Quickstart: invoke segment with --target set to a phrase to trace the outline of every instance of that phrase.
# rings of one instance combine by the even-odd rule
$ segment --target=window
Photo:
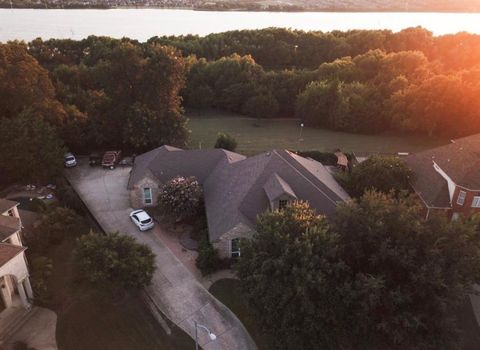
[[[144,188],[143,190],[144,200],[144,204],[149,205],[153,204],[152,203],[152,192],[151,188]]]
[[[472,207],[476,208],[480,208],[480,196],[474,196],[473,199],[472,203]]]
[[[234,258],[239,257],[241,256],[240,245],[240,239],[238,238],[236,238],[231,240],[231,257]]]
[[[288,200],[279,200],[279,202],[278,209],[281,210],[282,210],[286,208],[289,202]]]
[[[460,190],[458,195],[457,202],[458,205],[463,205],[465,201],[466,193],[465,191]]]

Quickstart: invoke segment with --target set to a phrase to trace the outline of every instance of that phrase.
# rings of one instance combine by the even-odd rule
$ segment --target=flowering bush
[[[170,215],[179,220],[182,220],[193,216],[197,214],[202,205],[203,193],[202,187],[194,177],[183,177],[179,176],[171,180],[164,184],[160,191],[158,202],[158,206],[163,214]]]

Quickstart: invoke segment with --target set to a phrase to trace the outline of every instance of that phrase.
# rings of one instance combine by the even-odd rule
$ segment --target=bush
[[[237,141],[231,135],[224,133],[219,133],[214,147],[234,152],[237,146]]]
[[[200,239],[198,249],[198,255],[196,261],[196,266],[201,272],[203,276],[210,274],[222,268],[222,260],[218,257],[218,252],[211,244],[208,239],[208,235],[207,231],[203,231],[203,237]]]
[[[225,150],[234,152],[237,147],[237,141],[233,136],[220,132],[217,136],[217,142],[215,142],[215,148],[221,148]]]
[[[52,260],[44,256],[40,256],[33,259],[31,265],[31,270],[32,286],[35,296],[35,303],[46,304],[50,300],[51,296],[50,292],[48,288],[48,277],[52,274],[53,265]]]
[[[323,164],[324,165],[332,165],[332,166],[337,164],[337,158],[335,154],[330,152],[312,151],[297,151],[296,153],[301,156],[307,158],[311,158]]]
[[[158,201],[158,206],[162,214],[173,216],[176,220],[183,220],[194,216],[199,213],[203,203],[203,191],[201,186],[197,180],[193,177],[183,177],[179,176],[169,181],[161,188]]]
[[[74,252],[76,262],[80,276],[84,280],[100,287],[108,287],[111,291],[120,290],[132,290],[139,289],[150,284],[155,268],[155,256],[151,250],[147,245],[137,243],[132,237],[115,233],[104,235],[96,234],[92,232],[77,239],[77,246]]]
[[[30,205],[30,210],[38,213],[42,213],[46,212],[47,208],[47,204],[42,200],[38,198],[32,198]]]
[[[64,207],[57,207],[43,217],[39,225],[34,229],[32,233],[27,239],[27,243],[32,246],[33,249],[41,252],[51,245],[60,244],[66,235],[78,235],[83,233],[83,225],[81,225],[79,216],[72,210]]]
[[[397,157],[373,156],[353,168],[350,174],[343,174],[338,176],[337,179],[341,185],[345,188],[350,195],[354,197],[360,197],[368,190],[376,190],[383,193],[388,193],[392,190],[396,195],[401,191],[408,191],[411,189],[410,184],[414,177],[414,173],[406,164],[403,160]]]

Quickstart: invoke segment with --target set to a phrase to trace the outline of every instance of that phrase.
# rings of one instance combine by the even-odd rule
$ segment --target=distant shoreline
[[[257,12],[286,13],[372,13],[441,13],[476,14],[480,13],[480,9],[474,11],[460,10],[440,10],[436,9],[414,10],[407,10],[398,8],[386,9],[357,9],[353,8],[349,9],[342,8],[308,9],[297,9],[293,10],[285,9],[254,9],[240,8],[236,9],[214,8],[177,7],[145,6],[75,6],[54,7],[36,6],[11,6],[4,3],[0,4],[0,9],[8,9],[21,10],[25,9],[46,10],[99,10],[134,9],[143,10],[147,9],[158,10],[186,10],[204,12]]]

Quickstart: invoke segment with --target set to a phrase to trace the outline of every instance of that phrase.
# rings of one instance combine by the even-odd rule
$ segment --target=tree
[[[176,220],[181,220],[189,218],[197,214],[200,210],[203,203],[203,191],[201,186],[197,180],[193,177],[185,177],[179,176],[165,183],[160,190],[158,201],[159,208],[163,214],[173,216]]]
[[[0,148],[3,150],[0,153],[0,178],[6,181],[46,182],[56,176],[61,170],[63,166],[63,156],[65,152],[62,141],[58,137],[54,128],[31,112],[27,111],[12,119],[6,118],[0,119]]]
[[[0,44],[0,119],[5,118],[15,118],[27,109],[33,112],[36,116],[45,120],[56,126],[60,125],[65,117],[65,112],[62,105],[55,98],[55,89],[49,77],[47,70],[40,66],[36,59],[29,54],[25,44],[17,42],[10,42],[6,44]]]
[[[365,191],[374,189],[381,192],[386,193],[393,191],[397,194],[401,191],[409,191],[412,182],[414,178],[414,173],[406,164],[403,160],[397,157],[383,156],[372,156],[365,161],[355,166],[350,173],[342,174],[338,178],[349,194],[354,197],[361,197]]]
[[[335,349],[343,337],[347,342],[349,337],[345,334],[347,326],[345,319],[349,314],[347,302],[341,301],[345,297],[349,298],[349,285],[343,282],[348,271],[345,265],[337,259],[338,236],[330,232],[326,218],[316,215],[306,203],[296,202],[280,211],[267,212],[259,217],[253,240],[243,242],[242,255],[236,266],[245,294],[264,330],[272,333],[276,349]]]
[[[237,146],[237,142],[234,137],[226,133],[219,133],[217,137],[217,139],[214,148],[218,148],[223,149],[234,152]]]
[[[256,95],[249,98],[245,103],[243,107],[243,112],[249,116],[255,118],[270,118],[275,117],[278,113],[279,109],[279,105],[274,95],[270,92],[265,92],[259,91]]]
[[[340,205],[333,223],[315,214],[306,203],[294,203],[283,211],[267,212],[259,217],[255,237],[242,245],[242,256],[236,267],[246,296],[262,326],[274,335],[277,349],[424,349],[454,349],[458,338],[452,313],[464,300],[473,283],[480,277],[480,257],[479,230],[475,222],[449,221],[446,217],[433,215],[426,221],[423,215],[421,203],[414,197],[368,192],[358,200]]]
[[[472,284],[478,282],[480,257],[478,233],[473,224],[459,220],[449,221],[445,215],[433,215],[425,221],[422,204],[413,196],[396,198],[392,196],[375,192],[367,192],[361,199],[342,205],[337,212],[334,229],[340,237],[342,261],[350,268],[349,283],[354,289],[354,301],[350,306],[350,311],[357,316],[357,321],[352,324],[352,337],[354,348],[363,348],[362,339],[370,349],[453,349],[457,340],[455,320],[452,314],[463,302]]]
[[[138,243],[131,237],[117,233],[112,233],[104,235],[92,233],[84,235],[77,240],[77,244],[74,253],[81,276],[88,282],[98,286],[124,290],[137,290],[150,284],[155,268],[155,257],[151,250],[148,246]]]

